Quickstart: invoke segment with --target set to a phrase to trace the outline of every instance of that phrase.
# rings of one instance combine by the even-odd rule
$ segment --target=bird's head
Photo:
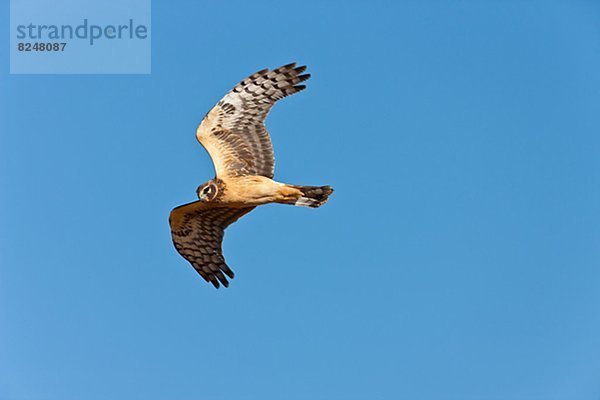
[[[211,201],[215,199],[218,193],[218,185],[213,181],[215,180],[211,180],[201,185],[197,189],[197,195],[200,201],[207,202]]]

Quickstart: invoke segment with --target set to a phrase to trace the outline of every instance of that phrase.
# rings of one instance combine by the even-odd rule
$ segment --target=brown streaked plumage
[[[289,204],[316,208],[325,203],[333,190],[330,186],[298,186],[285,184],[274,181],[274,156],[271,141],[264,122],[271,108],[278,100],[303,90],[305,86],[299,84],[309,78],[310,74],[304,74],[305,66],[296,67],[295,62],[272,70],[264,69],[241,81],[216,104],[203,119],[196,132],[197,139],[208,152],[214,164],[216,177],[197,188],[198,201],[177,207],[171,212],[169,220],[175,247],[180,254],[189,261],[200,275],[217,288],[222,284],[227,287],[234,275],[224,260],[221,247],[225,228],[259,205],[270,203]]]

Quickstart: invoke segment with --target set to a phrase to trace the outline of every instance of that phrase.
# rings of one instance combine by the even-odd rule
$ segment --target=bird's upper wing
[[[296,67],[295,62],[272,70],[264,69],[250,76],[239,83],[218,102],[209,112],[198,127],[196,135],[198,140],[209,153],[215,167],[217,177],[224,176],[261,175],[270,178],[274,176],[274,155],[271,141],[264,122],[271,108],[278,100],[302,90],[306,87],[298,84],[308,79],[311,75],[302,73],[306,70],[305,66]]]
[[[213,204],[197,201],[174,208],[169,217],[173,242],[177,250],[185,259],[189,261],[196,270],[206,281],[212,283],[217,289],[222,283],[226,288],[229,283],[225,275],[233,280],[234,274],[227,265],[222,254],[222,242],[225,228],[252,210],[254,207],[237,208],[217,207]]]

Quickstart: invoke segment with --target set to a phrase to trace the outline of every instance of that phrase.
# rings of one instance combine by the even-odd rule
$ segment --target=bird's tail
[[[309,207],[316,208],[326,203],[329,196],[333,193],[333,189],[329,186],[292,186],[292,187],[301,191],[302,195],[292,202],[289,203],[298,206],[304,206]]]

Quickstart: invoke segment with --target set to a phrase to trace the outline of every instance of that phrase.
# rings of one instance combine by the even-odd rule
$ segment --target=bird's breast
[[[218,200],[224,203],[228,203],[245,206],[250,205],[258,205],[270,202],[277,188],[277,183],[268,178],[260,176],[243,176],[239,177],[230,177],[223,180],[224,187],[222,195]]]

